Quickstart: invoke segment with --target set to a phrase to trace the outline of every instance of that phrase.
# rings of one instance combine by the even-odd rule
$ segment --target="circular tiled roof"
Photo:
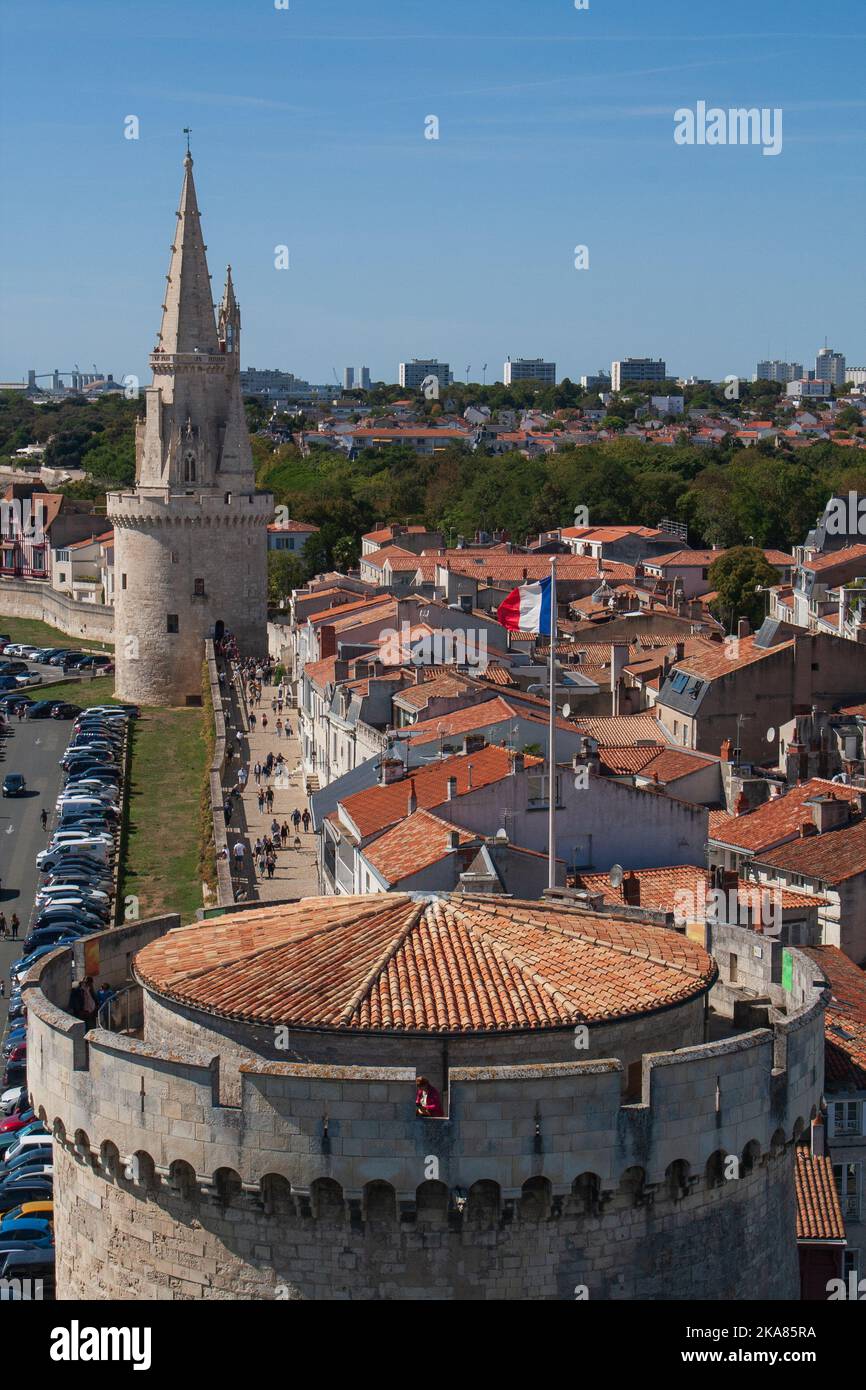
[[[673,930],[581,912],[558,904],[456,895],[413,897],[399,893],[354,897],[328,897],[235,914],[171,932],[144,948],[134,961],[137,977],[149,991],[202,1012],[256,1024],[334,1030],[465,1033],[542,1029],[613,1021],[681,1004],[704,993],[716,979],[716,966],[703,948]]]

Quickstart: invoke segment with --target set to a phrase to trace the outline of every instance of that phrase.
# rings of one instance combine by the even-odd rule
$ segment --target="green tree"
[[[285,551],[268,551],[268,601],[271,606],[278,607],[290,596],[292,590],[303,586],[305,581],[304,566],[298,556]]]
[[[765,595],[758,591],[759,587],[779,585],[779,572],[769,564],[761,550],[753,547],[739,546],[731,549],[710,566],[708,578],[711,588],[717,591],[718,597],[709,606],[719,621],[730,624],[732,630],[739,617],[746,617],[753,629],[757,629],[763,620],[766,608]]]
[[[356,567],[360,556],[360,543],[354,536],[344,535],[335,542],[332,551],[334,564],[339,571],[346,572]]]

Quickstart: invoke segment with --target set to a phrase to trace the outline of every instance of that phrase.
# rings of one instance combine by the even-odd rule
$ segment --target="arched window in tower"
[[[234,351],[234,326],[230,320],[226,324],[225,336],[226,340],[226,350],[229,354]]]
[[[192,483],[196,481],[196,460],[194,451],[188,450],[183,457],[183,478],[185,483]]]

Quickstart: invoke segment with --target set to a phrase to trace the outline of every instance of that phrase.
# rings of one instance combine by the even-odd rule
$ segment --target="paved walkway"
[[[264,686],[260,704],[255,708],[256,728],[241,737],[242,760],[234,759],[224,781],[233,786],[241,765],[248,771],[248,780],[242,799],[242,813],[234,816],[228,829],[230,850],[239,838],[245,838],[247,844],[246,875],[252,884],[255,898],[264,901],[315,896],[319,893],[315,836],[299,827],[300,849],[294,849],[295,832],[290,816],[296,807],[301,813],[309,807],[301,767],[300,748],[296,737],[297,715],[294,710],[284,710],[281,719],[291,734],[277,738],[275,726],[278,715],[272,711],[271,704],[276,695],[276,688]],[[270,833],[271,822],[275,817],[280,824],[286,819],[291,829],[286,848],[277,850],[274,877],[259,876],[258,865],[253,863],[252,847],[257,839]],[[263,764],[268,753],[283,754],[285,771],[282,776],[273,774],[269,782],[274,790],[273,810],[259,813],[253,769],[257,761]],[[268,728],[262,729],[261,714],[267,714]],[[237,725],[237,699],[232,700]],[[262,787],[268,786],[263,776]]]

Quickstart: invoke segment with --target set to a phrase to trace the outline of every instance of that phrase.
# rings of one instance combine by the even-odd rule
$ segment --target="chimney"
[[[603,578],[604,576],[604,566],[601,552],[599,551],[596,556],[596,573],[598,577]]]
[[[800,834],[800,838],[805,838],[816,835],[819,833],[814,821],[804,821],[801,825]]]
[[[741,789],[736,799],[734,810],[734,814],[738,816],[749,812],[750,806],[748,798],[743,790]]]
[[[677,663],[683,660],[685,656],[685,646],[684,642],[676,642],[672,650],[674,663]]]
[[[511,753],[511,764],[510,771],[512,775],[518,775],[522,773],[524,769],[524,756],[522,752],[515,752]]]
[[[722,762],[732,762],[732,741],[728,738],[721,743],[720,756]]]
[[[446,799],[450,801],[456,798],[457,792],[457,778],[453,776],[449,776],[446,783],[447,793]]]
[[[472,776],[473,766],[471,762],[467,766],[467,788],[472,790]]]
[[[336,655],[337,648],[335,628],[333,624],[323,624],[319,632],[319,643],[320,659],[325,659]]]
[[[850,804],[846,798],[836,797],[833,791],[829,793],[812,798],[805,804],[811,808],[813,821],[818,833],[822,834],[848,824],[850,820]]]
[[[737,638],[742,639],[748,637],[750,634],[750,627],[749,620],[744,617],[739,617],[737,625]]]
[[[379,785],[390,785],[403,779],[406,769],[401,758],[389,758],[383,756],[380,761],[379,772]]]
[[[417,809],[418,804],[415,790],[414,781],[410,779],[410,785],[407,803],[407,815],[410,816],[414,814]]]
[[[817,1157],[824,1156],[825,1152],[825,1130],[823,1117],[819,1115],[811,1122],[810,1144],[812,1157]]]
[[[623,899],[627,906],[640,906],[641,895],[640,881],[633,872],[629,872],[623,879],[622,886]]]

